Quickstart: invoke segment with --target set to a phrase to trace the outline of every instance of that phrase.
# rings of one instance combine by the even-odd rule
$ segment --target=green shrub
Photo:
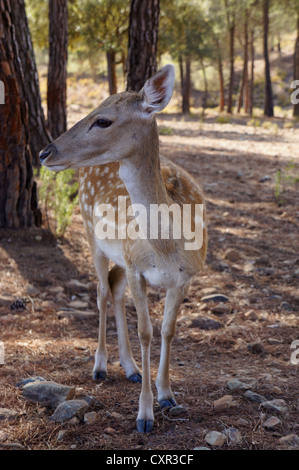
[[[74,170],[68,170],[57,173],[50,171],[43,167],[42,166],[40,173],[40,178],[39,199],[44,209],[49,225],[48,210],[52,211],[55,222],[55,233],[58,237],[62,237],[70,223],[74,208],[78,203],[78,184],[74,179]]]
[[[293,186],[299,182],[299,173],[293,161],[289,163],[283,172],[280,168],[276,173],[275,177],[274,192],[275,198],[278,205],[282,205],[284,201],[283,194],[285,191],[287,186]]]

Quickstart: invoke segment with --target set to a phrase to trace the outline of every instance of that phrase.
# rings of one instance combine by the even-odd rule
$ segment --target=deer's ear
[[[162,68],[145,83],[144,87],[141,91],[142,101],[142,107],[145,112],[149,114],[156,113],[162,111],[168,104],[172,96],[175,82],[175,71],[172,65],[168,64]]]

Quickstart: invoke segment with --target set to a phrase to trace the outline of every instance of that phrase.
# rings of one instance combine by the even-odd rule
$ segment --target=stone
[[[51,287],[47,290],[52,294],[60,294],[64,292],[64,288],[61,286],[54,286],[52,287]]]
[[[83,283],[80,281],[76,279],[71,279],[68,283],[67,285],[69,288],[73,288],[81,290],[85,289],[86,291],[91,285],[91,283],[86,283],[88,284]]]
[[[210,432],[206,434],[205,438],[204,438],[206,442],[212,446],[218,447],[222,447],[226,442],[227,440],[226,436],[222,433],[215,431],[210,431]]]
[[[292,309],[291,305],[287,302],[286,303],[285,301],[280,304],[280,309],[286,311],[291,311]]]
[[[46,381],[41,382],[35,382],[29,383],[23,387],[22,395],[26,399],[32,402],[35,402],[48,407],[54,409],[61,403],[67,400],[71,400],[75,394],[75,387],[58,384],[54,382]]]
[[[212,302],[210,301],[217,302],[227,302],[230,300],[225,295],[221,294],[218,294],[216,293],[211,295],[205,296],[201,299],[204,302]]]
[[[70,308],[77,309],[85,309],[89,307],[89,303],[84,301],[76,300],[72,301],[68,304],[69,309]]]
[[[259,318],[258,317],[254,310],[250,310],[244,313],[244,317],[246,320],[255,321]]]
[[[221,302],[214,307],[212,307],[212,313],[221,315],[229,312],[230,310],[230,309],[225,303]]]
[[[84,414],[84,423],[90,425],[96,423],[97,413],[93,411],[90,412]]]
[[[26,288],[26,294],[30,296],[36,296],[40,293],[39,289],[31,285],[28,285]]]
[[[227,382],[227,386],[231,391],[236,390],[247,390],[251,388],[251,386],[245,383],[240,381],[237,379],[231,379]]]
[[[214,410],[216,411],[220,411],[224,409],[230,408],[234,406],[236,406],[236,402],[234,401],[234,397],[231,395],[226,395],[218,399],[213,402]]]
[[[224,258],[232,262],[236,262],[235,263],[241,260],[242,257],[241,256],[239,251],[235,249],[227,249],[225,253]]]
[[[176,405],[178,406],[174,406],[169,409],[169,414],[173,417],[180,416],[187,413],[187,409],[185,408],[181,405]]]
[[[230,427],[225,430],[224,433],[227,436],[228,440],[228,445],[230,446],[234,446],[238,444],[242,441],[242,437],[241,434],[236,428]]]
[[[96,315],[94,311],[84,310],[61,310],[57,312],[58,319],[69,318],[80,320],[83,320],[91,318],[95,316]]]
[[[196,447],[192,450],[200,450],[198,451],[205,450],[211,450],[211,449],[207,447],[202,446],[200,447]]]
[[[245,397],[251,401],[258,403],[263,403],[267,401],[267,399],[263,396],[254,392],[250,391],[252,390],[248,390],[244,393],[244,397]]]
[[[84,400],[69,400],[61,403],[58,406],[55,410],[51,418],[55,423],[68,421],[74,417],[78,418],[79,420],[83,419],[84,415],[87,411],[89,407],[88,403]]]
[[[17,411],[5,408],[0,408],[0,421],[9,421],[14,419],[18,416],[18,412]]]
[[[295,434],[290,434],[285,436],[284,436],[280,438],[280,442],[284,444],[288,444],[292,446],[293,447],[299,447],[299,437]]]
[[[259,342],[253,342],[255,343],[248,344],[247,347],[248,351],[249,351],[253,354],[261,354],[265,353],[265,349],[263,345]]]
[[[196,327],[203,330],[217,330],[225,326],[221,323],[212,319],[200,316],[195,319],[193,319],[190,325],[190,327]]]
[[[288,411],[288,407],[284,399],[274,399],[274,400],[266,401],[262,403],[263,408],[267,410],[276,412],[280,414],[286,414]]]
[[[35,376],[24,379],[19,382],[18,382],[16,386],[19,388],[21,388],[28,384],[28,383],[39,382],[44,382],[47,380],[42,377],[38,376]]]
[[[271,430],[275,429],[283,423],[277,418],[278,417],[272,416],[266,420],[263,424],[262,426],[266,429]]]

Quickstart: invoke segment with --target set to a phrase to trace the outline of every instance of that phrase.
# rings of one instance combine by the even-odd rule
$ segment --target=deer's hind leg
[[[118,340],[120,363],[124,369],[127,377],[131,382],[140,382],[142,381],[140,372],[134,360],[131,349],[128,332],[125,309],[125,292],[127,284],[127,280],[125,270],[119,266],[115,265],[111,270],[109,274],[109,283],[113,299],[116,322],[118,336]]]
[[[102,254],[98,253],[95,262],[95,267],[98,275],[99,281],[97,289],[97,303],[99,311],[99,322],[98,345],[95,355],[95,361],[93,371],[93,380],[102,380],[106,378],[107,374],[107,359],[106,334],[107,305],[109,290],[108,274],[109,272],[109,260]]]

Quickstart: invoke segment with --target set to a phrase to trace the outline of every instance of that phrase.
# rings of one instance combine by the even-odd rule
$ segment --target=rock
[[[224,303],[222,302],[216,305],[216,306],[212,308],[212,312],[215,314],[219,314],[221,315],[229,312],[230,310],[230,308]]]
[[[76,279],[72,279],[68,282],[67,286],[70,288],[72,288],[80,290],[88,290],[91,286],[93,284],[89,283],[83,283],[80,281]]]
[[[267,341],[270,345],[279,345],[283,344],[283,341],[281,340],[279,340],[275,338],[268,338]]]
[[[200,450],[198,451],[205,450],[212,450],[210,448],[202,446],[203,447],[196,447],[192,450]]]
[[[64,288],[61,286],[54,286],[52,287],[51,287],[47,290],[52,294],[60,294],[64,292]]]
[[[221,323],[212,319],[204,317],[200,317],[200,316],[195,319],[193,319],[190,325],[190,327],[195,327],[199,328],[203,330],[216,330],[222,328],[224,325]]]
[[[88,403],[89,407],[89,409],[96,410],[102,409],[104,407],[103,403],[102,403],[94,397],[92,396],[85,396],[83,399]]]
[[[64,422],[69,420],[75,417],[79,419],[79,420],[83,419],[84,415],[87,411],[89,407],[88,403],[84,400],[68,400],[60,403],[54,412],[51,418],[56,423],[60,422]]]
[[[217,302],[227,302],[230,300],[225,295],[221,294],[214,294],[206,296],[201,299],[204,302],[212,302],[210,301]]]
[[[288,444],[292,446],[293,447],[299,447],[299,437],[295,434],[290,434],[285,436],[284,436],[280,438],[280,442],[284,444]]]
[[[114,434],[116,431],[116,430],[110,427],[108,427],[104,429],[104,433],[110,434]]]
[[[253,342],[255,343],[248,344],[247,347],[248,351],[249,351],[253,354],[261,354],[265,353],[265,349],[263,345],[259,342]]]
[[[71,318],[79,320],[83,320],[91,318],[95,316],[95,312],[94,311],[84,310],[85,311],[79,310],[61,310],[57,312],[58,319],[69,318]]]
[[[28,285],[26,288],[26,294],[30,296],[36,296],[40,293],[39,289],[31,285]]]
[[[238,380],[239,379],[231,379],[227,382],[227,386],[231,391],[236,390],[247,390],[251,388],[251,386]]]
[[[47,380],[42,377],[38,376],[34,376],[23,380],[19,381],[16,386],[19,388],[21,388],[28,384],[28,383],[39,382],[44,382]]]
[[[285,301],[280,304],[280,309],[286,311],[291,311],[292,309],[291,305],[287,302],[286,303]]]
[[[272,416],[266,420],[263,424],[262,426],[266,429],[272,430],[275,429],[282,424],[280,420],[276,417],[274,416]]]
[[[244,313],[244,317],[246,320],[255,321],[259,318],[258,317],[254,310],[250,310]]]
[[[263,396],[249,390],[247,390],[244,394],[245,397],[251,401],[258,403],[263,403],[267,401],[267,399]]]
[[[30,401],[38,403],[49,408],[54,409],[61,403],[67,400],[71,400],[75,394],[75,387],[72,387],[55,383],[56,382],[45,381],[41,382],[35,382],[29,383],[24,386],[22,394],[24,398]]]
[[[123,418],[123,415],[119,413],[115,412],[111,412],[113,413],[110,413],[110,416],[114,418],[119,419]]]
[[[62,441],[64,438],[67,432],[66,430],[60,430],[57,435],[57,439],[58,441]]]
[[[220,411],[224,409],[230,408],[234,406],[236,406],[237,403],[234,401],[234,397],[231,395],[226,395],[218,399],[213,402],[215,412],[216,411]]]
[[[90,425],[96,423],[97,413],[93,411],[84,414],[84,423]]]
[[[215,431],[210,431],[210,432],[206,434],[205,438],[204,438],[206,442],[212,446],[218,447],[222,447],[226,442],[227,440],[226,436],[222,433]]]
[[[263,408],[267,409],[267,410],[276,412],[280,414],[286,414],[288,411],[288,407],[284,399],[275,399],[274,400],[266,401],[262,403]]]
[[[169,414],[173,417],[181,416],[182,415],[187,413],[187,409],[185,408],[181,405],[176,405],[178,406],[174,406],[169,409]]]
[[[235,249],[227,249],[225,253],[224,258],[232,262],[236,262],[235,263],[241,260],[242,258],[239,251]]]
[[[227,436],[228,440],[228,445],[230,446],[234,446],[238,444],[242,441],[242,437],[241,434],[236,428],[230,427],[225,430],[224,433]]]
[[[264,183],[264,182],[272,180],[270,179],[272,178],[268,175],[264,175],[266,176],[261,177],[259,180],[260,183]]]
[[[0,408],[0,420],[7,421],[15,419],[18,415],[18,413],[17,411],[5,408]]]
[[[84,301],[76,300],[72,301],[68,304],[69,309],[70,308],[77,309],[85,309],[89,307],[89,303]]]

